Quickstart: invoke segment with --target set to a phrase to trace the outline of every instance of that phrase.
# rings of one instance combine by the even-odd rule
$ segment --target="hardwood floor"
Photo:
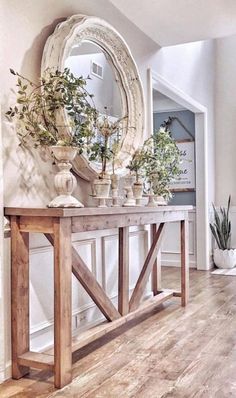
[[[178,297],[164,304],[147,315],[135,320],[75,353],[74,360],[81,359],[73,365],[73,382],[62,390],[55,390],[52,375],[45,371],[32,371],[29,376],[17,381],[9,380],[0,386],[0,398],[42,398],[51,397],[62,398],[67,397],[78,398],[82,397],[93,398],[193,398],[221,398],[236,397],[236,277],[212,275],[210,273],[190,270],[190,302],[186,308],[180,307]],[[179,287],[179,270],[172,268],[163,268],[163,287],[174,288]]]

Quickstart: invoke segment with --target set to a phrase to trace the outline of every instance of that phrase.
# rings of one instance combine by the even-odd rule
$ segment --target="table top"
[[[149,207],[145,206],[125,207],[111,207],[101,208],[95,207],[73,208],[39,208],[9,207],[5,207],[4,212],[5,216],[28,216],[51,217],[72,217],[108,215],[119,215],[149,213],[171,212],[186,211],[190,211],[194,209],[194,207],[185,205],[183,206],[165,206]]]

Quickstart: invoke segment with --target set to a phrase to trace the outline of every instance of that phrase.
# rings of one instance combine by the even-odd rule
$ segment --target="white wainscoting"
[[[161,253],[161,264],[164,266],[176,266],[174,267],[180,266],[180,225],[177,221],[176,223],[168,223],[165,227],[164,235],[162,244]],[[189,213],[189,244],[190,266],[192,268],[197,268],[196,255],[196,214],[195,209]]]
[[[31,234],[30,239],[30,320],[31,350],[41,351],[53,344],[53,250],[45,237],[39,234]],[[73,234],[73,243],[81,256],[114,303],[117,304],[118,282],[118,230],[111,230]],[[72,289],[73,311],[72,324],[74,334],[75,334],[100,322],[105,318],[73,275]],[[130,232],[130,295],[136,282],[150,244],[149,227],[131,227]],[[5,377],[10,376],[10,256],[10,239],[5,239],[4,283],[5,287],[4,296],[5,340],[4,344],[6,348],[5,363]],[[179,223],[174,223],[166,227],[162,250],[162,265],[179,265]],[[195,265],[195,215],[193,211],[190,216],[190,244],[191,266]],[[149,281],[146,291],[146,296],[150,294],[151,285]]]

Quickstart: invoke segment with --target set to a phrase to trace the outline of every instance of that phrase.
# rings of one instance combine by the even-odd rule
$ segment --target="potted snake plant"
[[[17,102],[15,106],[10,108],[6,114],[9,119],[16,119],[17,134],[20,140],[20,145],[27,147],[33,146],[35,148],[48,148],[58,165],[59,171],[55,177],[55,186],[58,196],[50,202],[49,207],[83,207],[83,204],[71,195],[77,184],[76,179],[70,171],[71,167],[71,162],[75,157],[77,153],[82,154],[85,150],[93,134],[93,130],[97,116],[97,112],[93,104],[92,95],[87,92],[86,85],[88,77],[86,79],[81,76],[76,78],[67,67],[63,71],[47,69],[41,78],[36,82],[34,82],[11,69],[9,70],[17,79]]]
[[[225,269],[228,268],[233,268],[236,264],[236,249],[231,247],[231,222],[229,218],[229,214],[231,201],[231,196],[229,196],[227,208],[220,207],[219,213],[213,203],[214,222],[210,224],[210,229],[218,247],[214,249],[214,262],[217,267]]]

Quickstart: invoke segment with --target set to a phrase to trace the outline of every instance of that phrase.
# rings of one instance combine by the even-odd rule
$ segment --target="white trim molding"
[[[195,114],[195,128],[196,162],[196,246],[197,268],[199,270],[207,270],[211,268],[209,229],[209,211],[208,174],[208,141],[207,137],[208,133],[208,127],[207,123],[208,115],[207,108],[201,104],[184,92],[172,84],[160,75],[149,68],[147,71],[147,87],[148,91],[147,106],[147,123],[149,134],[151,135],[153,131],[153,88],[179,104],[184,108],[189,110]]]

